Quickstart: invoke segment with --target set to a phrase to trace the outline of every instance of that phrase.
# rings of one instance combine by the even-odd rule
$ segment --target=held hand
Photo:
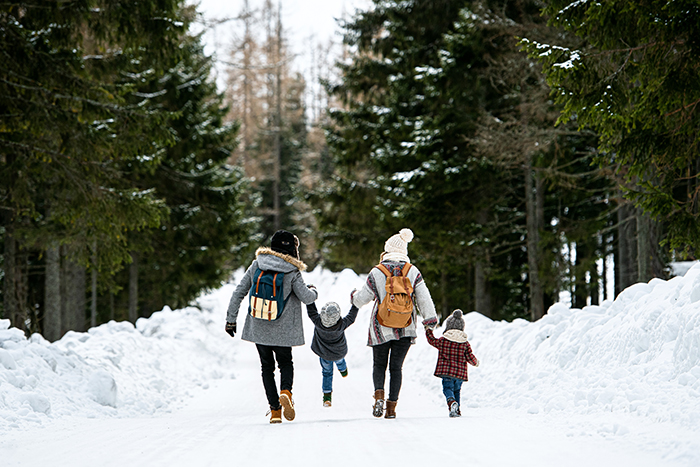
[[[477,358],[475,367],[478,367],[480,362],[479,362]]]
[[[351,304],[355,303],[353,302],[354,296],[357,292],[357,289],[354,289],[350,294]]]
[[[430,318],[432,319],[427,319],[423,321],[423,325],[425,329],[429,329],[434,330],[437,326],[438,323],[436,318]]]
[[[233,338],[236,331],[236,323],[233,323],[227,322],[225,327],[225,331]]]

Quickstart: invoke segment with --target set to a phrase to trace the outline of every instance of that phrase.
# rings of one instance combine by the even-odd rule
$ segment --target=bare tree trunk
[[[86,311],[87,275],[86,266],[76,264],[75,267],[76,272],[75,275],[75,280],[76,280],[74,289],[76,294],[75,301],[76,304],[75,313],[76,331],[83,332],[87,330],[86,323]]]
[[[544,178],[542,174],[538,172],[535,172],[535,180],[536,198],[535,196],[536,204],[536,225],[538,232],[538,243],[540,239],[540,231],[544,230],[545,226],[544,206],[545,204],[545,195]]]
[[[619,226],[621,215],[618,209],[617,217],[618,227],[613,233],[613,263],[614,285],[613,298],[617,296],[624,288],[622,278],[622,266],[621,268],[623,252],[622,228]]]
[[[61,316],[61,328],[60,335],[63,336],[68,331],[72,329],[72,321],[69,312],[72,306],[70,302],[69,292],[73,281],[72,271],[70,267],[70,263],[67,257],[67,246],[63,245],[60,249],[61,260],[60,265],[60,274],[61,278],[60,282]]]
[[[11,212],[6,212],[4,218],[5,222],[4,245],[4,265],[3,298],[4,318],[11,320],[11,326],[16,326],[16,318],[18,311],[16,284],[16,242],[14,236],[14,227]]]
[[[58,242],[53,242],[46,252],[45,282],[44,307],[43,337],[52,342],[60,339],[61,335],[62,322],[61,317],[61,272],[60,249]]]
[[[629,262],[629,239],[628,235],[627,206],[621,206],[618,210],[618,258],[616,258],[616,265],[620,264],[618,268],[619,276],[619,281],[617,281],[618,289],[616,295],[618,295],[631,283],[630,279]]]
[[[608,297],[608,287],[607,283],[608,277],[607,270],[608,266],[608,262],[607,255],[608,257],[607,243],[607,239],[605,234],[602,237],[602,272],[601,276],[602,296],[602,300],[605,301]]]
[[[584,242],[574,243],[575,253],[572,265],[572,284],[573,288],[571,297],[572,301],[572,308],[582,308],[587,304],[586,301],[588,294],[585,273],[581,264],[583,258],[585,258],[588,252],[587,247]]]
[[[110,309],[109,319],[110,321],[115,320],[115,297],[114,293],[110,291],[109,296],[109,311]]]
[[[250,78],[251,55],[252,39],[250,32],[251,13],[249,7],[249,1],[245,0],[244,7],[244,25],[243,62],[244,66],[243,77],[243,98],[244,102],[243,106],[242,127],[242,138],[244,159],[247,159],[248,155],[247,152],[250,147],[250,134],[251,130],[250,125],[250,91],[251,87]]]
[[[448,310],[447,283],[447,275],[445,269],[441,268],[440,284],[441,286],[441,305],[440,316],[442,317],[447,316],[449,312]]]
[[[490,256],[488,247],[479,244],[476,250],[476,254],[474,272],[474,282],[475,310],[487,317],[492,317],[492,302],[490,292],[490,288],[488,280],[488,272],[490,268]],[[489,221],[489,214],[487,210],[481,210],[477,215],[478,223],[485,227]]]
[[[17,310],[15,316],[12,321],[14,326],[25,331],[27,335],[37,331],[37,322],[35,314],[28,305],[29,286],[28,281],[29,274],[28,267],[28,255],[23,249],[17,248],[17,244],[15,244],[15,256],[17,260],[15,264],[15,286]],[[30,310],[34,319],[30,319]]]
[[[618,211],[618,231],[619,239],[618,243],[619,253],[619,271],[620,277],[618,293],[625,289],[637,281],[636,254],[637,247],[636,244],[636,224],[634,216],[630,214],[632,209],[629,205],[622,205]]]
[[[93,249],[91,271],[91,306],[90,323],[90,327],[97,327],[97,244],[95,241],[93,244]]]
[[[62,279],[60,285],[61,291],[62,311],[61,315],[62,334],[68,331],[74,331],[81,332],[85,330],[86,292],[86,272],[85,267],[77,264],[70,260],[66,251],[63,247],[63,260],[61,265],[62,273],[61,272]]]
[[[132,261],[129,268],[129,287],[128,310],[129,321],[135,323],[139,316],[138,315],[138,255],[135,251],[131,253]]]
[[[475,310],[488,318],[492,317],[492,305],[490,291],[488,285],[486,270],[484,265],[487,261],[483,258],[477,258],[475,263],[474,274],[475,296]]]
[[[640,282],[647,282],[653,278],[652,268],[653,256],[650,239],[651,235],[651,225],[652,220],[639,207],[636,211],[637,235],[637,268],[638,274],[636,279]]]
[[[281,13],[281,0],[278,6],[278,12],[276,30],[277,39],[276,44],[276,60],[278,64],[275,71],[275,82],[276,86],[275,95],[275,108],[274,123],[275,127],[274,156],[273,202],[274,220],[275,232],[281,228],[280,194],[281,174],[281,103],[282,95],[281,86],[282,36]]]
[[[537,217],[536,196],[533,184],[532,173],[532,156],[528,154],[524,170],[525,184],[527,239],[528,273],[531,303],[530,308],[531,320],[536,321],[544,315],[544,304],[542,287],[539,275],[539,256],[538,252],[539,246],[539,233],[537,225]]]
[[[668,272],[666,269],[666,264],[661,252],[660,239],[663,234],[662,225],[658,222],[651,219],[650,228],[650,249],[652,253],[651,271],[652,277],[668,279]]]
[[[594,261],[591,268],[590,273],[589,294],[591,301],[591,305],[600,305],[600,274],[598,270],[598,262]],[[597,246],[600,244],[597,238],[590,241],[595,241]],[[594,256],[597,249],[595,247],[593,250]]]

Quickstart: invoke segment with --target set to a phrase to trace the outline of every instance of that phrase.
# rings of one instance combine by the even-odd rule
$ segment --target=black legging
[[[375,390],[380,389],[384,389],[387,365],[388,363],[390,378],[388,400],[397,402],[402,382],[402,366],[412,341],[412,337],[404,337],[398,340],[392,340],[382,344],[373,346],[373,378]]]
[[[278,411],[281,407],[275,380],[275,358],[280,371],[280,390],[292,390],[293,378],[294,372],[292,358],[292,347],[269,346],[260,344],[256,344],[257,349],[260,357],[262,373],[262,378],[268,401],[271,409]]]

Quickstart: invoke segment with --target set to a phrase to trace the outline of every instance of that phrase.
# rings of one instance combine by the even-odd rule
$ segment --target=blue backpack
[[[258,268],[253,276],[253,283],[250,290],[249,297],[249,312],[252,317],[270,321],[278,319],[282,314],[285,305],[283,289],[284,273],[273,271],[263,271]]]

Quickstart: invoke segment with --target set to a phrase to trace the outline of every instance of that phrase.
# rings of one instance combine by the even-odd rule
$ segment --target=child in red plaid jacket
[[[464,332],[464,323],[461,310],[457,309],[452,314],[445,322],[445,330],[440,338],[436,339],[433,334],[432,328],[426,326],[426,336],[429,343],[439,351],[437,365],[434,375],[442,378],[443,393],[446,397],[450,417],[461,417],[460,404],[460,395],[462,382],[468,380],[467,368],[469,363],[476,367],[480,364],[472,352],[471,347]]]

